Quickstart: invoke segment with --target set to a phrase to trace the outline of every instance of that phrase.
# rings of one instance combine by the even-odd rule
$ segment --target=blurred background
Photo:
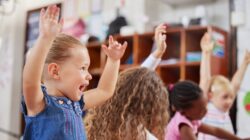
[[[170,30],[169,43],[174,42],[171,46],[191,48],[189,53],[183,57],[175,47],[169,47],[171,54],[178,54],[178,57],[165,58],[172,61],[166,61],[164,68],[158,68],[158,72],[161,76],[166,84],[182,79],[190,79],[196,81],[200,78],[191,75],[198,75],[199,65],[199,52],[197,63],[192,61],[197,54],[191,54],[200,50],[199,46],[195,49],[202,35],[206,30],[208,25],[212,25],[217,34],[215,32],[215,38],[224,41],[222,53],[214,53],[214,57],[224,57],[220,61],[220,67],[213,68],[215,73],[223,74],[230,78],[235,71],[242,60],[245,48],[250,50],[250,8],[250,0],[0,0],[0,140],[15,140],[20,139],[23,131],[23,123],[20,105],[22,94],[22,70],[25,59],[25,54],[29,48],[31,48],[38,34],[38,27],[39,13],[41,9],[51,4],[56,4],[62,9],[61,15],[65,20],[63,32],[74,36],[81,40],[82,43],[89,47],[90,55],[93,66],[91,72],[94,78],[90,88],[94,88],[102,71],[103,61],[103,54],[99,47],[106,39],[107,35],[115,35],[116,39],[121,41],[128,40],[131,48],[123,60],[123,69],[141,63],[153,48],[154,43],[152,42],[154,27],[161,23],[166,23]],[[250,90],[249,86],[250,74],[250,68],[246,73],[238,98],[231,113],[237,135],[244,137],[250,137],[250,128],[245,125],[250,123]],[[135,51],[137,46],[148,46],[150,51],[143,51],[143,49],[138,49],[142,52],[137,55]],[[183,71],[182,66],[177,62],[184,60],[191,63]],[[171,77],[162,73],[162,71],[172,74],[177,69],[179,72],[176,77]],[[182,40],[184,35],[190,36],[186,42]],[[145,53],[142,58],[139,54]]]

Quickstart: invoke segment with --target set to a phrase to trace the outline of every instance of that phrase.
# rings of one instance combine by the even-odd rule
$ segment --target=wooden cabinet
[[[200,78],[199,74],[200,66],[200,58],[201,54],[200,41],[203,35],[207,31],[207,27],[195,26],[185,28],[167,28],[167,49],[165,53],[162,58],[162,61],[156,70],[157,72],[164,82],[166,84],[174,83],[180,80],[191,80],[198,83]],[[153,51],[154,37],[154,32],[149,33],[140,34],[136,34],[129,36],[114,36],[115,40],[119,41],[121,43],[125,41],[128,41],[128,46],[123,58],[121,60],[121,64],[120,71],[130,67],[135,66],[139,66],[149,55]],[[220,74],[228,76],[228,36],[226,32],[216,27],[212,27],[213,31],[213,36],[219,44],[215,46],[217,46],[214,50],[211,58],[212,68],[212,74]],[[87,45],[88,50],[90,55],[91,61],[90,73],[94,76],[89,88],[93,88],[97,85],[96,83],[99,79],[105,65],[106,57],[104,53],[101,49],[101,43],[92,43]],[[198,59],[196,60],[189,59],[188,56],[194,54],[198,55]]]

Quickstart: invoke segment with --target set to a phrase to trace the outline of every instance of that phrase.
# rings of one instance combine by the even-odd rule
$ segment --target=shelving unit
[[[165,53],[162,58],[162,61],[156,70],[159,75],[162,79],[166,85],[172,83],[174,83],[180,80],[191,80],[198,83],[200,78],[199,74],[200,66],[200,61],[189,61],[186,59],[187,53],[192,52],[201,52],[200,41],[203,35],[207,31],[207,27],[195,26],[184,28],[180,27],[176,28],[167,28],[167,49]],[[136,34],[129,36],[114,36],[115,40],[121,43],[128,41],[128,46],[124,56],[121,60],[121,64],[120,71],[134,66],[139,66],[149,55],[154,49],[154,35],[153,31],[148,33],[140,34]],[[212,65],[212,74],[220,74],[228,76],[228,42],[227,44],[228,38],[227,32],[223,30],[216,27],[212,27],[213,31],[223,37],[223,41],[225,42],[223,47],[224,55],[220,56],[212,55],[211,59]],[[104,53],[102,52],[100,43],[91,44],[87,45],[89,52],[91,60],[91,64],[90,71],[92,75],[96,75],[94,81],[97,81],[100,76],[105,65],[106,58]],[[172,62],[168,62],[165,60],[169,60],[172,59]],[[95,86],[89,85],[93,88]]]

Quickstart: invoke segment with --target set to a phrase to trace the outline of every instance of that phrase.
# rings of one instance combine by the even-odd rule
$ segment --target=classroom
[[[250,11],[250,0],[245,0],[0,0],[0,140],[162,140],[250,140],[250,67]]]

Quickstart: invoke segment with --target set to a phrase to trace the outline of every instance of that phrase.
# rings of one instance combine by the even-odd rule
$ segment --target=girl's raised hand
[[[51,5],[53,6],[49,6],[46,10],[46,12],[43,8],[40,13],[39,31],[39,36],[45,37],[49,39],[54,39],[58,33],[59,34],[61,32],[63,24],[63,18],[62,20],[61,18],[59,22],[60,7],[59,9],[56,5]]]
[[[248,62],[246,63],[249,64],[250,62],[250,51],[248,50],[246,50],[245,53],[244,61]]]
[[[164,24],[160,24],[160,25],[156,27],[155,32],[155,38],[154,36],[157,46],[157,51],[161,52],[159,53],[164,53],[167,47],[166,40],[166,33],[165,35],[166,31],[166,26]]]
[[[123,45],[114,40],[112,36],[110,36],[109,39],[109,46],[107,47],[106,45],[102,45],[102,47],[106,55],[111,59],[117,61],[115,60],[120,60],[124,54],[125,51],[127,46],[127,42],[124,42]]]
[[[208,29],[208,32],[205,33],[202,38],[200,43],[202,51],[205,52],[211,52],[213,49],[215,43],[214,42],[212,39],[212,30],[210,26]]]

